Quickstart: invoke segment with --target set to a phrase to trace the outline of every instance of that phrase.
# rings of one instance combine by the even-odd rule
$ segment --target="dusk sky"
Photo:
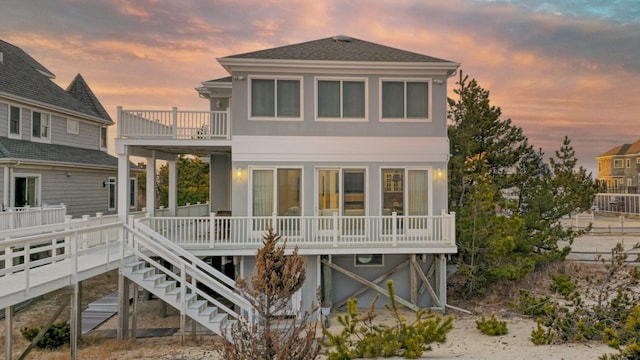
[[[327,1],[229,0],[186,1],[164,0],[45,0],[0,0],[0,38],[22,48],[56,75],[55,82],[65,89],[77,73],[81,73],[115,121],[118,104],[128,109],[169,109],[173,106],[186,110],[206,110],[208,105],[194,90],[201,82],[228,75],[215,59],[220,57],[333,36],[340,34],[461,63],[461,70],[491,92],[491,103],[502,108],[504,118],[511,118],[516,126],[522,127],[531,144],[542,147],[548,157],[560,146],[565,135],[571,139],[581,164],[597,175],[595,156],[619,144],[640,140],[640,2],[633,0],[493,0],[449,0],[445,1],[405,0],[331,0]],[[454,88],[456,77],[449,80],[449,89]]]

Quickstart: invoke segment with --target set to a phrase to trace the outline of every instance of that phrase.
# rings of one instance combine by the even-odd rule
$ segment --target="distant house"
[[[107,153],[107,128],[115,124],[80,74],[76,76],[66,90],[61,88],[52,81],[54,74],[21,49],[0,39],[0,197],[3,209],[65,204],[69,215],[77,216],[99,212],[114,213],[117,208],[116,199],[117,159]],[[135,206],[136,196],[131,196],[130,206]],[[130,181],[135,185],[135,168]]]
[[[148,110],[119,110],[116,150],[123,165],[132,155],[147,158],[147,179],[154,179],[155,160],[169,161],[169,209],[175,209],[176,162],[180,154],[202,154],[211,158],[211,219],[194,219],[190,222],[206,224],[192,229],[183,219],[157,218],[152,213],[146,221],[168,239],[218,266],[229,265],[237,277],[246,277],[255,265],[255,253],[267,228],[273,228],[308,259],[307,280],[298,297],[307,305],[316,300],[317,289],[321,288],[324,307],[342,306],[349,297],[357,295],[360,304],[367,304],[378,293],[385,294],[385,279],[395,279],[396,293],[407,307],[432,307],[443,311],[446,304],[446,256],[458,252],[455,243],[455,215],[448,212],[446,169],[449,157],[446,108],[447,81],[457,71],[458,63],[344,36],[339,36],[219,58],[229,76],[203,82],[197,93],[209,101],[208,111]],[[154,183],[147,183],[147,209],[154,209]],[[126,219],[127,207],[119,208],[120,219]],[[128,178],[127,172],[119,172],[120,179]],[[294,300],[292,310],[300,305]]]
[[[596,157],[598,164],[598,180],[602,192],[615,193],[637,193],[640,188],[640,139],[632,144],[625,144],[619,145]]]

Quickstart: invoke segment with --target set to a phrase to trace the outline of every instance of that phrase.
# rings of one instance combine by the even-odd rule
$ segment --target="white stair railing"
[[[254,313],[250,302],[235,291],[235,282],[195,256],[165,238],[140,222],[135,222],[135,228],[125,224],[127,235],[127,247],[132,250],[136,257],[152,266],[155,272],[166,276],[167,280],[175,281],[180,291],[173,300],[167,302],[180,311],[183,317],[187,307],[193,303],[193,299],[186,296],[187,294],[196,295],[237,320],[252,322]],[[235,311],[197,286],[197,284],[214,291],[239,309],[239,311]],[[196,322],[221,335],[221,325],[212,326],[207,320],[200,319],[196,316],[191,316]],[[130,278],[149,291],[154,292],[153,285],[130,277]],[[169,267],[159,263],[157,257],[169,263]],[[179,269],[178,273],[172,269]]]

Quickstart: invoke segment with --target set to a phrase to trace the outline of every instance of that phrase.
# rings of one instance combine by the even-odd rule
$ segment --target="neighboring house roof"
[[[68,164],[100,167],[117,168],[118,162],[117,158],[103,151],[87,149],[54,144],[41,143],[0,137],[0,163],[2,160],[31,161],[38,163],[44,162],[49,163],[53,162],[62,165]],[[138,169],[136,165],[131,164],[132,169]]]
[[[625,144],[619,145],[615,147],[596,157],[597,158],[603,157],[614,156],[635,155],[640,154],[640,139],[632,144]]]
[[[78,98],[78,94],[71,94],[60,87],[51,80],[55,76],[42,65],[21,49],[0,39],[0,53],[2,53],[2,62],[0,62],[0,92],[56,107],[63,111],[65,110],[86,115],[93,118],[102,120],[110,124],[114,123],[81,77],[77,82],[78,76],[68,88],[83,95]],[[86,91],[91,93],[90,97]]]
[[[228,56],[221,59],[257,59],[304,60],[339,61],[396,62],[447,63],[458,65],[450,61],[416,53],[369,42],[341,35],[332,37],[269,49]]]
[[[109,115],[83,78],[81,74],[77,74],[69,86],[67,88],[65,91],[84,104],[88,105],[93,111],[96,114],[100,117],[106,120],[113,121]]]

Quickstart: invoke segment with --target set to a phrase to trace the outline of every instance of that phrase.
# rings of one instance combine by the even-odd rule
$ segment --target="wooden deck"
[[[118,268],[121,263],[119,244],[115,243],[109,246],[108,253],[104,247],[97,247],[89,250],[84,254],[77,257],[77,263],[70,258],[23,271],[10,274],[0,277],[0,308],[4,308],[65,287],[112,270]]]

